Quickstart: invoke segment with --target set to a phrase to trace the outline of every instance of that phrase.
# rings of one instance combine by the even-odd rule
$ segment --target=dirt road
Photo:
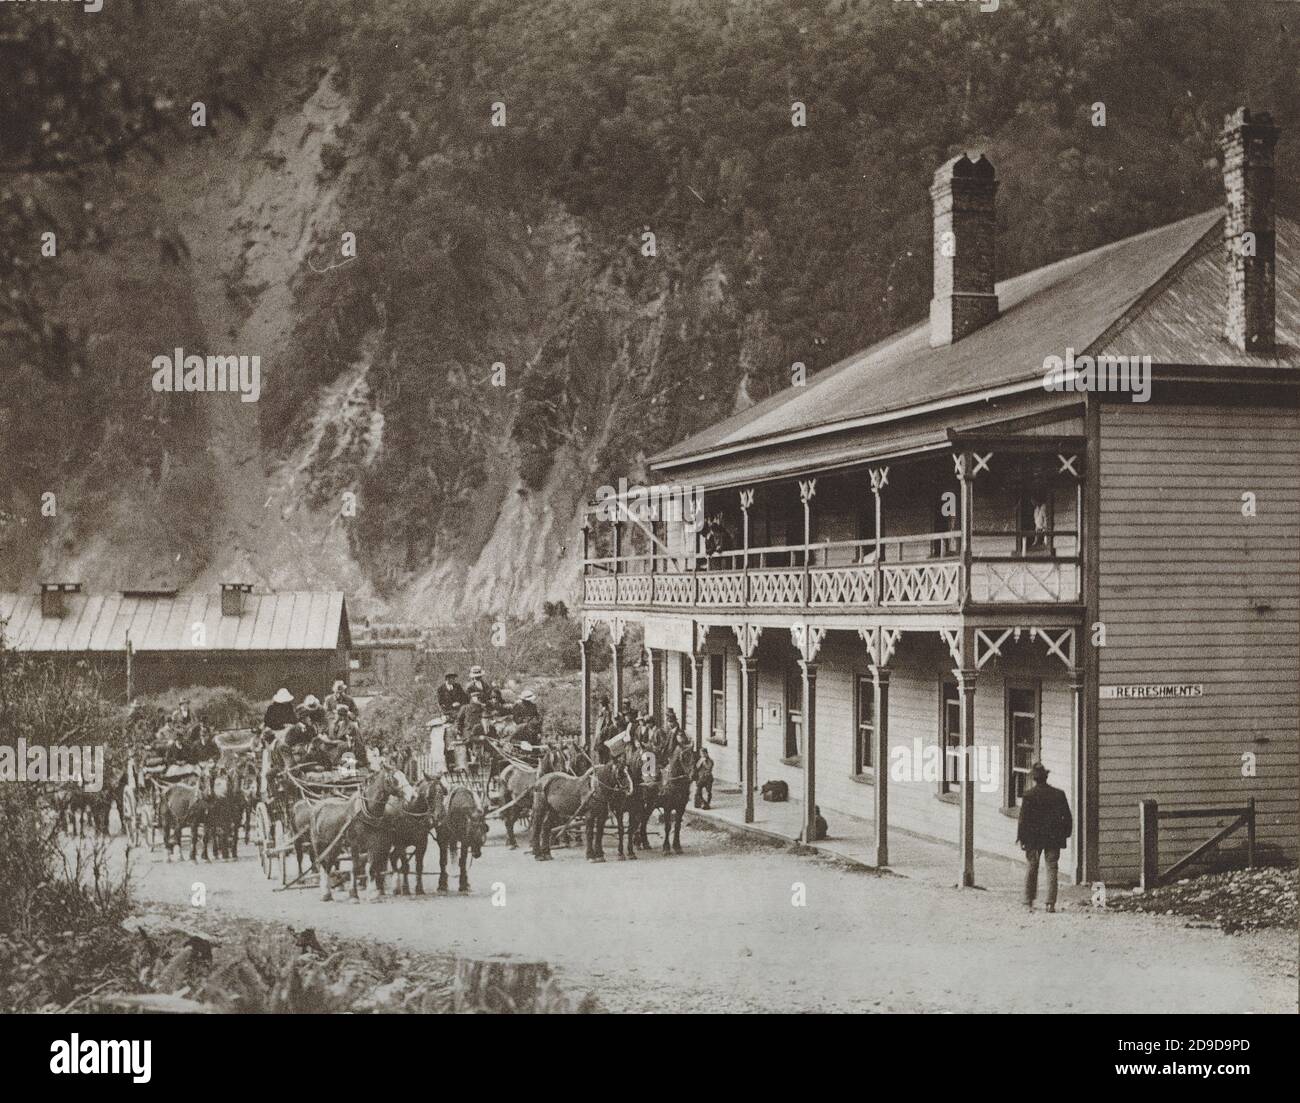
[[[497,833],[471,870],[472,894],[387,899],[378,903],[321,902],[313,888],[274,892],[249,848],[238,863],[171,863],[145,853],[135,862],[137,894],[142,901],[187,903],[196,880],[206,885],[206,909],[389,942],[423,954],[514,954],[547,959],[571,990],[592,989],[606,1008],[617,1011],[739,1011],[1246,1012],[1295,1011],[1295,937],[1278,931],[1231,938],[1213,930],[1187,928],[1182,919],[1074,910],[1026,915],[1007,894],[945,889],[797,855],[705,828],[687,827],[684,856],[589,865],[579,849],[555,850],[555,861],[537,865],[524,850],[508,851]]]

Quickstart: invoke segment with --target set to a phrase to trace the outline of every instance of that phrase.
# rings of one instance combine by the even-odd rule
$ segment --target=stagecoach
[[[374,771],[367,767],[342,766],[332,769],[323,769],[313,764],[276,766],[269,746],[262,751],[259,796],[253,812],[253,834],[263,872],[267,879],[273,878],[278,863],[282,889],[302,881],[315,867],[314,862],[296,876],[290,876],[289,857],[294,853],[293,806],[300,798],[314,804],[333,798],[348,799],[363,791]],[[311,848],[304,843],[303,851]]]

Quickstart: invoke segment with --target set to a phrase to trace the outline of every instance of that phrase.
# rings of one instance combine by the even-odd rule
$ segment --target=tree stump
[[[551,978],[551,968],[546,962],[498,956],[485,958],[457,958],[452,1008],[457,1012],[531,1013],[536,1009],[538,1000]]]

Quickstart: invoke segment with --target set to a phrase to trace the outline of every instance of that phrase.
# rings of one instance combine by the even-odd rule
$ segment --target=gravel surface
[[[1228,933],[1274,928],[1295,931],[1297,923],[1297,870],[1271,867],[1219,873],[1184,879],[1148,892],[1114,897],[1107,903],[1115,910],[1187,917],[1201,920]]]
[[[947,889],[811,858],[696,825],[683,831],[684,855],[665,858],[655,851],[634,862],[586,863],[581,849],[556,849],[554,862],[535,863],[526,850],[508,851],[495,824],[493,837],[471,870],[472,894],[450,895],[323,903],[314,888],[279,891],[264,878],[250,847],[237,862],[166,862],[161,853],[135,852],[136,895],[143,901],[189,905],[197,881],[205,885],[205,908],[220,918],[242,916],[329,932],[340,937],[381,940],[412,954],[520,955],[548,960],[568,990],[594,992],[604,1008],[615,1011],[695,1011],[1288,1012],[1296,1009],[1296,941],[1291,932],[1264,931],[1229,939],[1217,930],[1187,927],[1185,919],[1068,906],[1058,914],[1026,913],[1009,893]]]

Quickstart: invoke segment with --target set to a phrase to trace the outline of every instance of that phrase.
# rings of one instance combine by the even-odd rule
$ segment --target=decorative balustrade
[[[897,605],[914,606],[955,605],[960,599],[961,563],[956,561],[939,561],[931,563],[886,564],[882,566],[881,583],[882,587],[881,604],[887,606]]]
[[[810,572],[810,605],[824,607],[874,605],[876,572],[873,566],[851,566],[845,567],[814,568]]]
[[[799,568],[754,569],[748,572],[748,606],[777,606],[800,605],[803,600],[803,570]]]
[[[740,606],[744,604],[744,574],[740,571],[699,572],[696,576],[697,582],[697,603],[701,606]]]
[[[968,584],[958,541],[947,532],[867,541],[828,543],[795,548],[771,548],[693,556],[688,555],[588,560],[583,593],[587,606],[690,607],[772,609],[795,608],[933,608],[961,606],[967,585],[971,604],[1048,604],[1080,601],[1081,566],[1077,555],[1038,556],[978,555],[971,557]],[[1077,550],[1072,538],[1067,551]]]
[[[1074,602],[1080,599],[1080,573],[1078,563],[1068,560],[1009,559],[1005,560],[980,560],[972,563],[970,581],[971,601],[983,603],[1043,603]]]

